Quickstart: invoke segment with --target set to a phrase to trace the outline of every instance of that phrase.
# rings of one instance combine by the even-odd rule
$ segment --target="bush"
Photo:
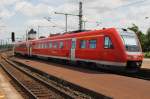
[[[144,55],[145,58],[150,58],[150,52],[145,52]]]

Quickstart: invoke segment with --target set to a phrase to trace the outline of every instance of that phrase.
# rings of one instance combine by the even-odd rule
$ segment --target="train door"
[[[32,44],[29,42],[28,41],[27,48],[28,52],[28,56],[32,56]]]
[[[29,49],[29,56],[32,56],[32,46],[30,44]]]
[[[115,54],[116,54],[114,46],[112,42],[112,39],[108,36],[104,36],[104,47],[103,45],[104,48],[103,53],[103,57],[104,61],[115,61]]]
[[[75,60],[75,55],[76,43],[76,38],[72,38],[71,41],[71,45],[70,58],[71,60]]]

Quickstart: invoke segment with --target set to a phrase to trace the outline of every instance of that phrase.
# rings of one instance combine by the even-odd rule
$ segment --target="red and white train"
[[[23,42],[17,42],[15,45],[15,53],[18,54],[32,56],[38,56],[47,57],[72,61],[79,62],[77,61],[84,62],[91,62],[96,64],[100,64],[110,66],[118,66],[130,68],[135,69],[133,68],[138,69],[140,68],[142,63],[143,57],[141,46],[137,37],[136,34],[128,30],[124,29],[108,28],[104,28],[106,29],[99,30],[95,30],[79,32],[75,33],[76,32],[62,34],[55,36],[49,36],[48,38],[44,38],[35,40],[31,40]]]

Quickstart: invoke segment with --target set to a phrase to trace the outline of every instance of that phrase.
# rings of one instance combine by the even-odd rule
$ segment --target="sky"
[[[15,32],[17,38],[25,38],[26,31],[30,30],[28,29],[34,28],[37,32],[39,26],[39,30],[40,36],[47,36],[52,33],[61,33],[65,31],[65,16],[56,14],[53,12],[58,12],[74,14],[78,14],[79,12],[79,1],[83,1],[83,20],[87,21],[85,24],[85,29],[100,29],[104,27],[109,27],[126,28],[132,25],[133,23],[139,26],[140,30],[142,30],[145,34],[150,25],[150,18],[144,18],[146,17],[150,17],[150,11],[149,13],[150,5],[150,0],[0,0],[0,40],[2,40],[9,39],[11,35],[11,32]],[[68,16],[68,30],[70,31],[79,29],[78,28],[78,17],[76,16]],[[49,17],[50,21],[46,20]]]

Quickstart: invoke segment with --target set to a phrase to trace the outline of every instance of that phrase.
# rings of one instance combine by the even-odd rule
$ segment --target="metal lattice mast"
[[[79,2],[79,14],[78,15],[74,14],[65,13],[55,12],[55,14],[58,14],[65,15],[66,21],[66,22],[65,26],[66,24],[65,29],[66,33],[68,31],[67,27],[68,25],[67,20],[68,22],[68,16],[78,16],[79,18],[79,29],[80,31],[83,30],[83,18],[82,20],[83,16],[82,6],[82,2]]]
[[[82,22],[83,15],[82,6],[82,2],[79,2],[79,30],[81,31],[83,28],[83,20]]]

